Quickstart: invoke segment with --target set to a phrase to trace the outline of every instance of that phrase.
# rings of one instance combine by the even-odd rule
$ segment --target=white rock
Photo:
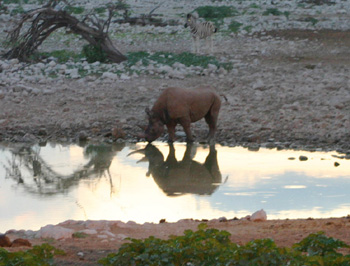
[[[252,88],[255,89],[263,88],[264,86],[264,82],[260,79],[258,79],[254,84],[253,82]]]
[[[45,64],[42,63],[38,63],[35,65],[36,69],[41,69],[45,68]]]
[[[221,67],[221,69],[220,67],[218,71],[219,75],[227,75],[228,71],[227,73],[227,70]]]
[[[86,229],[79,231],[79,232],[90,235],[97,234],[97,231],[94,229]]]
[[[52,238],[57,240],[62,239],[72,238],[74,231],[73,229],[70,229],[59,226],[49,225],[45,225],[47,226],[41,227],[41,228],[36,236],[38,238]]]
[[[210,72],[213,72],[217,70],[217,66],[213,64],[208,64],[207,69],[209,69]]]
[[[53,61],[50,61],[48,65],[51,67],[55,67],[56,66],[56,62],[52,60]]]
[[[160,73],[165,72],[170,73],[168,72],[173,71],[173,68],[170,66],[166,65],[162,65],[158,68],[157,72]]]
[[[170,76],[168,77],[180,79],[184,79],[185,75],[182,71],[177,70],[173,70],[171,71],[170,71],[168,75]]]
[[[183,64],[178,62],[175,62],[173,65],[173,67],[181,69],[183,69],[187,67]]]
[[[61,70],[66,70],[67,69],[67,65],[63,64],[61,65],[57,65],[57,68]]]
[[[267,216],[266,212],[262,209],[258,211],[257,211],[251,215],[250,220],[253,221],[265,221],[267,220]]]
[[[122,73],[120,77],[121,80],[128,80],[131,78],[129,76],[123,73]]]
[[[63,222],[62,222],[58,225],[74,225],[79,224],[82,222],[80,221],[70,219],[68,220],[67,220]],[[53,148],[55,147],[54,145]]]
[[[105,231],[101,231],[101,233],[111,237],[115,237],[117,236],[113,233],[109,231],[103,230]]]
[[[35,88],[31,88],[31,92],[30,90],[29,92],[35,95],[39,94],[41,92],[40,89]]]
[[[119,79],[119,76],[117,74],[109,72],[106,72],[102,74],[101,79],[108,79],[115,80]]]
[[[13,66],[19,63],[19,60],[17,59],[11,59],[9,62],[11,63],[9,64]]]
[[[118,239],[123,240],[129,237],[123,234],[118,234],[117,237]]]
[[[76,68],[72,69],[66,69],[65,72],[66,75],[70,75],[71,78],[75,79],[80,77],[79,72],[78,74],[78,69]]]

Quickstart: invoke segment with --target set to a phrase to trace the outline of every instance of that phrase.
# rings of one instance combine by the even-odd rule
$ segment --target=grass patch
[[[69,6],[69,5],[67,6],[63,9],[69,13],[79,15],[77,14],[82,14],[85,10],[85,8],[80,6]]]
[[[73,238],[87,238],[88,236],[88,234],[81,232],[76,232],[72,234]]]
[[[151,65],[155,66],[160,65],[165,65],[172,66],[176,63],[180,63],[188,67],[192,66],[197,67],[201,67],[202,69],[206,69],[210,63],[218,68],[223,68],[228,71],[233,69],[233,64],[228,62],[220,62],[215,56],[197,55],[192,53],[186,52],[178,54],[167,52],[161,52],[151,53],[143,51],[129,53],[126,55],[128,59],[120,64],[108,64],[108,62],[97,66],[87,67],[82,61],[83,58],[87,59],[82,53],[78,54],[63,50],[36,54],[36,61],[46,59],[50,57],[56,58],[58,63],[67,65],[67,69],[77,69],[81,78],[90,75],[95,75],[99,76],[106,72],[111,72],[119,75],[123,73],[132,74],[132,73],[141,74],[148,74],[147,66]],[[53,78],[59,77],[59,68],[51,71],[43,73],[43,75],[47,75]]]
[[[84,45],[82,51],[82,56],[84,56],[87,60],[87,62],[92,63],[99,61],[99,62],[103,63],[108,61],[107,53],[102,49],[100,45],[98,46],[96,46],[89,44],[88,45]]]
[[[65,50],[55,50],[57,51],[47,52],[37,53],[32,56],[32,58],[34,61],[38,61],[39,59],[43,59],[47,58],[52,57],[56,58],[58,63],[65,63],[71,60],[75,62],[80,61],[83,56],[82,54],[78,54],[74,52]]]
[[[19,6],[17,7],[12,10],[11,9],[10,15],[13,16],[19,14],[23,14],[25,11],[23,7],[21,6]]]
[[[232,20],[228,27],[229,29],[229,31],[236,33],[238,32],[240,28],[243,24],[237,21],[233,20],[233,22]]]
[[[261,8],[258,4],[254,3],[253,3],[248,7],[251,8],[256,9],[260,9]]]
[[[310,22],[314,27],[319,21],[319,20],[313,17],[308,17],[303,20],[306,22]]]
[[[289,17],[290,13],[289,11],[285,11],[283,12],[276,8],[269,8],[261,14],[264,16],[268,16],[271,15],[275,16],[279,16],[283,15],[286,16],[287,20]]]
[[[224,19],[222,18],[237,16],[239,13],[235,7],[231,6],[202,6],[197,8],[193,11],[196,11],[200,17],[211,20],[214,19]]]
[[[146,66],[153,62],[165,65],[171,66],[177,62],[183,64],[188,67],[192,65],[193,66],[199,66],[205,68],[210,64],[216,65],[218,67],[223,67],[229,69],[233,67],[228,63],[224,63],[220,62],[213,56],[197,55],[189,52],[185,52],[178,54],[167,52],[158,52],[151,54],[147,52],[142,51],[138,52],[128,53],[127,58],[128,56],[128,63],[127,63],[130,67],[140,62],[145,66]]]
[[[100,14],[100,15],[105,13],[107,9],[104,7],[97,7],[93,9],[95,10],[94,11],[98,14]]]
[[[214,23],[216,27],[220,28],[220,27],[224,22],[223,23],[224,18],[237,16],[239,13],[235,7],[231,6],[202,6],[197,8],[192,12],[197,12],[200,18],[204,18],[205,20],[209,20],[213,22]]]

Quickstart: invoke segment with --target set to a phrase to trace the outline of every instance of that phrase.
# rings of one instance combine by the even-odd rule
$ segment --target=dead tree
[[[147,14],[141,14],[140,16],[134,17],[130,17],[128,12],[124,12],[123,17],[122,19],[117,19],[112,22],[119,23],[128,23],[131,25],[139,25],[143,26],[147,25],[151,25],[164,27],[168,25],[177,25],[177,23],[173,21],[168,22],[164,22],[160,19],[155,17],[160,15],[152,13],[161,6],[164,2],[154,8]]]
[[[91,13],[85,16],[81,21],[75,17],[60,8],[56,5],[56,1],[52,1],[47,5],[23,14],[16,27],[8,32],[8,37],[9,41],[13,46],[13,48],[3,55],[6,59],[17,58],[22,61],[27,61],[30,55],[32,55],[50,34],[60,28],[66,28],[67,31],[77,34],[81,36],[92,45],[101,48],[112,62],[119,63],[127,59],[114,45],[108,33],[113,14],[117,7],[118,6],[112,5],[108,6],[109,15],[107,20],[103,21],[99,19]]]

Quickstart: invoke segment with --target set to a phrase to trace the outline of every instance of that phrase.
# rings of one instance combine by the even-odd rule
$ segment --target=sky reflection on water
[[[0,234],[10,229],[31,229],[36,230],[47,224],[56,224],[68,219],[81,220],[98,220],[102,219],[143,222],[156,222],[164,218],[170,222],[185,218],[210,219],[224,216],[228,218],[245,216],[263,208],[267,213],[268,219],[341,217],[350,214],[350,160],[336,158],[341,155],[334,152],[330,153],[267,149],[261,149],[256,153],[241,147],[228,148],[217,145],[216,150],[198,144],[190,147],[180,143],[172,147],[164,143],[157,143],[146,148],[146,143],[109,145],[63,145],[50,143],[44,147],[35,146],[24,148],[17,145],[0,144]],[[308,161],[299,161],[299,155],[308,156]],[[340,166],[335,166],[336,161]]]

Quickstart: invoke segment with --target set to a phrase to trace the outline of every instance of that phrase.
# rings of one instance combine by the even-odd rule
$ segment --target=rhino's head
[[[160,117],[148,108],[145,109],[147,116],[148,114],[149,123],[144,133],[144,139],[145,137],[146,141],[151,142],[155,140],[163,134],[164,130],[164,125],[162,121],[161,122]]]

